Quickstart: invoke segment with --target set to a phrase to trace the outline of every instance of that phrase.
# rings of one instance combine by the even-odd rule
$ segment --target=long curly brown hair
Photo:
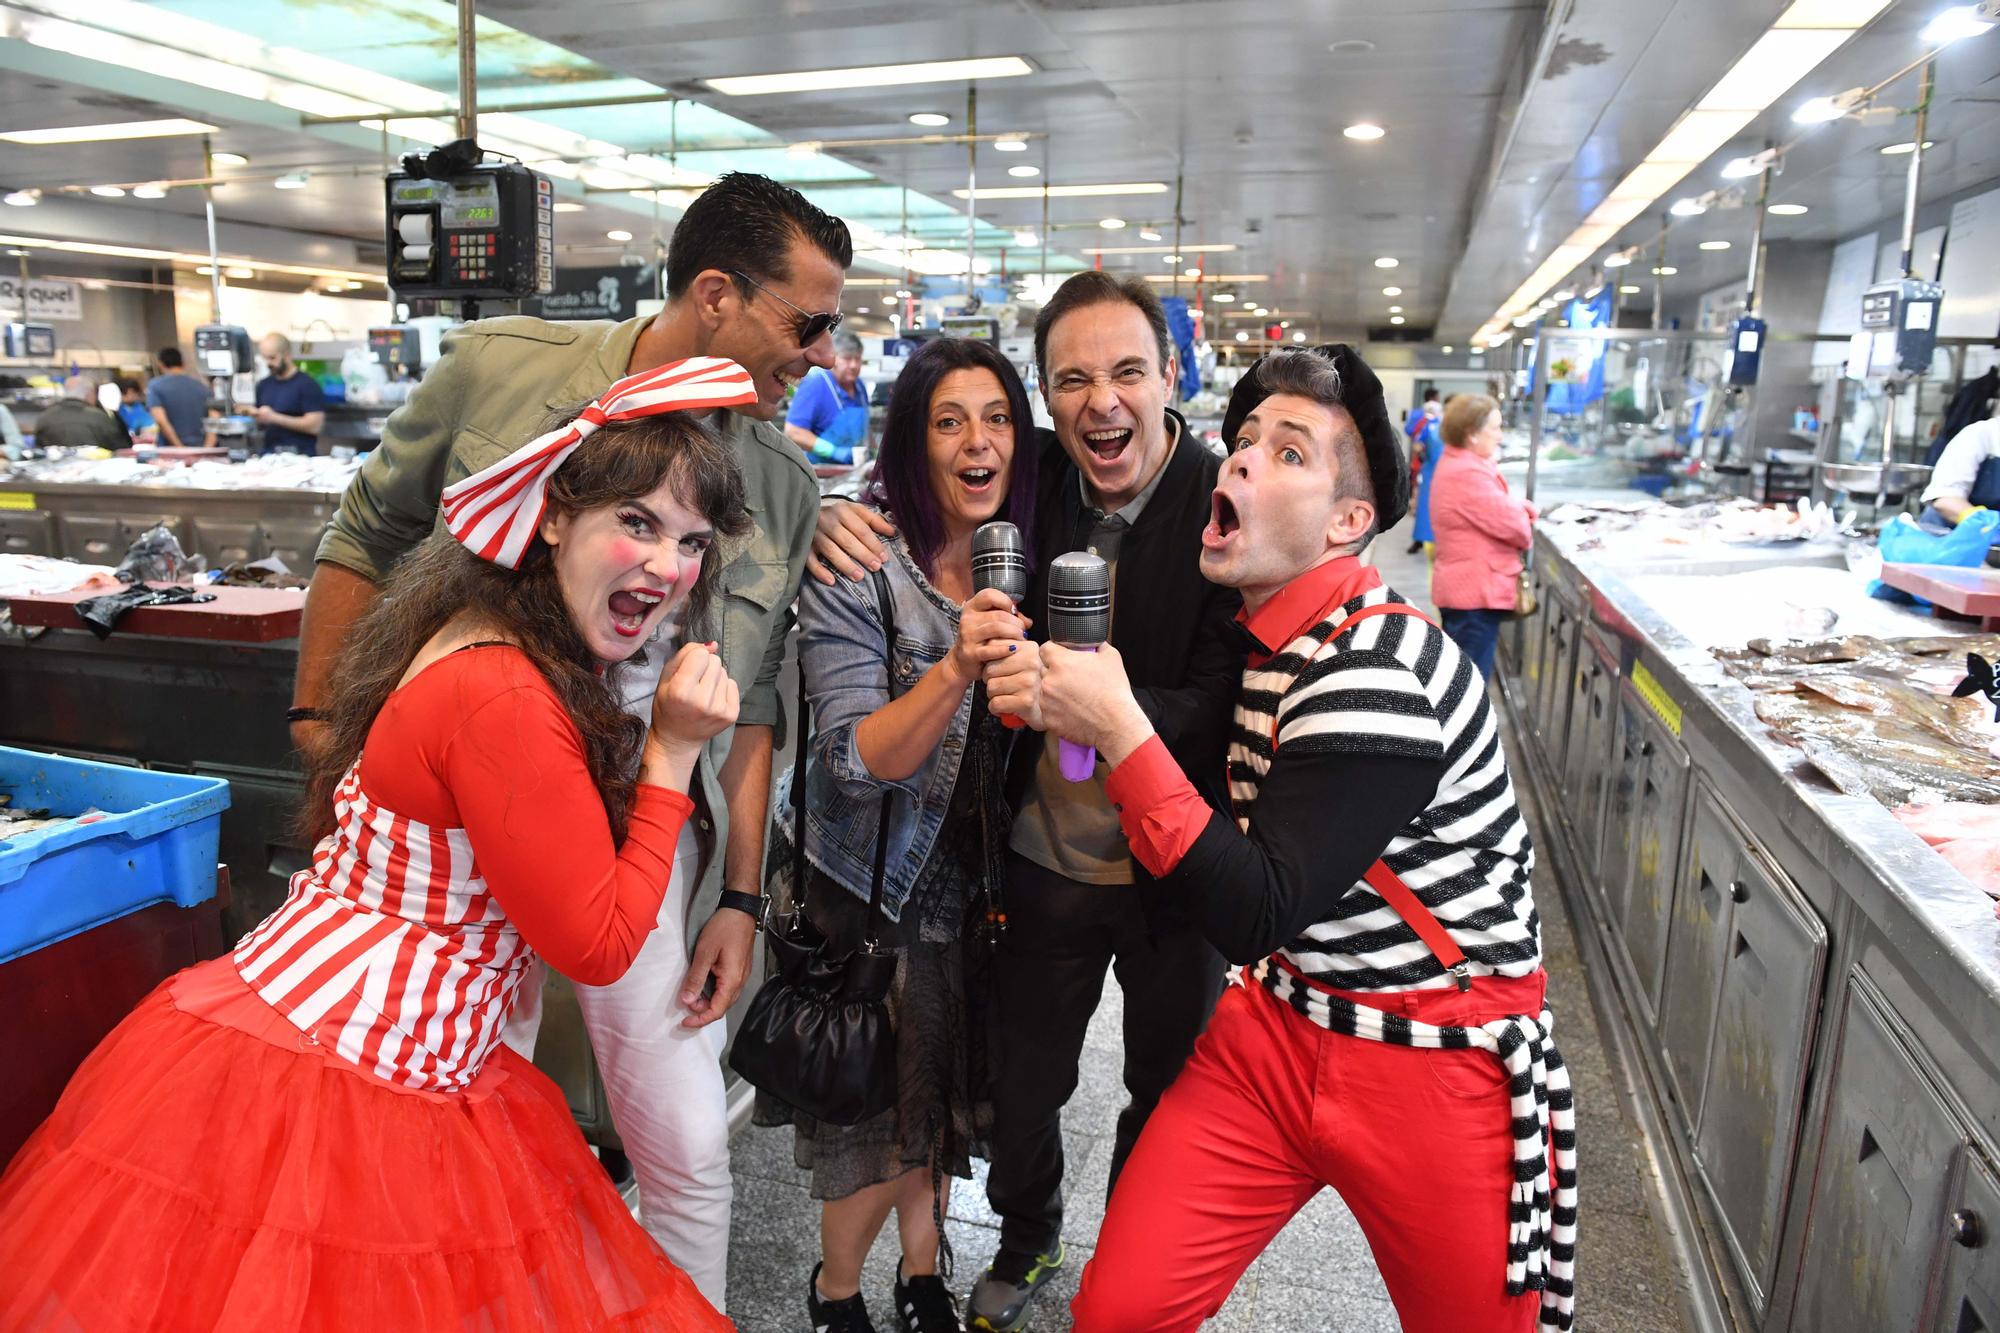
[[[423,646],[460,612],[475,609],[487,633],[515,642],[547,680],[581,731],[588,770],[602,796],[614,835],[622,843],[633,801],[645,724],[624,710],[605,673],[572,620],[557,579],[552,550],[538,533],[515,571],[482,560],[440,528],[395,566],[373,606],[360,621],[339,659],[327,740],[307,757],[307,792],[296,825],[310,845],[333,830],[333,793],[362,750],[377,714]],[[589,437],[554,474],[547,489],[548,514],[582,513],[641,498],[669,483],[686,506],[703,516],[720,537],[738,537],[750,528],[741,473],[728,448],[700,423],[681,412],[608,423]],[[702,625],[722,566],[711,548],[681,614],[682,625]],[[550,426],[562,425],[577,413],[558,413]]]

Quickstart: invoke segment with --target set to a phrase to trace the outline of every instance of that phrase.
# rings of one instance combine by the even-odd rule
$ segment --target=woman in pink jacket
[[[1503,431],[1501,411],[1493,398],[1479,394],[1460,394],[1445,403],[1441,431],[1446,447],[1432,482],[1431,512],[1436,554],[1432,571],[1432,600],[1439,609],[1442,627],[1486,676],[1491,677],[1500,621],[1513,610],[1522,554],[1530,547],[1536,508],[1530,503],[1512,496],[1495,463]]]

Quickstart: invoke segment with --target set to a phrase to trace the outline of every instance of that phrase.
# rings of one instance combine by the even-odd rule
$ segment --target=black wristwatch
[[[748,915],[754,920],[761,922],[764,902],[761,895],[729,890],[725,890],[720,893],[719,908],[735,909]]]

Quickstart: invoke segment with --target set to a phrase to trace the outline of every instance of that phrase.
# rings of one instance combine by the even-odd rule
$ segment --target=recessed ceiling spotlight
[[[1652,269],[1652,273],[1656,276],[1666,277],[1675,276],[1678,272],[1677,267],[1671,266],[1657,266]]]
[[[1731,242],[1727,240],[1707,240],[1699,243],[1698,248],[1703,251],[1725,251],[1731,248]]]
[[[123,188],[111,185],[99,185],[90,187],[90,193],[96,196],[108,198],[121,198],[125,196],[126,192]]]
[[[1676,201],[1669,209],[1671,215],[1685,217],[1703,215],[1707,210],[1707,204],[1696,198],[1688,197]]]
[[[247,267],[234,266],[224,269],[225,276],[232,279],[241,280],[248,280],[255,276],[254,271]]]
[[[614,229],[606,232],[606,238],[611,241],[621,243],[630,242],[633,238],[633,233],[624,229]]]
[[[1385,286],[1382,290],[1383,295],[1389,297],[1394,297],[1402,295],[1403,289],[1398,286]]]
[[[1249,341],[1249,332],[1242,330],[1238,330],[1235,335],[1235,340],[1239,343],[1245,343]]]
[[[907,300],[912,298],[913,292],[909,289],[898,289],[894,295],[901,300]]]
[[[1183,277],[1190,279],[1195,279],[1200,277],[1202,273],[1201,268],[1190,267],[1183,270]]]
[[[1566,289],[1554,292],[1545,303],[1551,305],[1572,300],[1576,297],[1574,290]]]
[[[1390,317],[1389,324],[1398,326],[1403,325],[1406,321],[1404,317],[1400,315],[1395,315]]]
[[[918,126],[931,128],[944,126],[950,124],[950,117],[946,114],[935,112],[918,112],[908,115],[909,122]]]
[[[1640,286],[1631,284],[1620,285],[1618,290],[1621,294],[1630,295],[1635,295],[1641,293],[1642,289]]]
[[[1115,217],[1107,217],[1100,220],[1099,225],[1102,229],[1109,230],[1123,229],[1127,224],[1124,219]]]
[[[1162,234],[1155,230],[1149,229],[1141,229],[1138,234],[1141,240],[1152,242],[1159,242]]]
[[[10,206],[23,207],[33,206],[39,203],[41,198],[41,193],[39,189],[13,190],[0,197],[0,202]]]
[[[1024,248],[1030,248],[1039,244],[1039,239],[1034,231],[1028,230],[1015,231],[1013,241],[1016,246]]]
[[[1304,343],[1307,337],[1303,331],[1295,331],[1292,335],[1292,341],[1295,343]]]
[[[1878,150],[1882,155],[1906,155],[1912,152],[1915,146],[1913,140],[1886,145]],[[1927,151],[1934,147],[1936,142],[1925,140],[1923,147]]]
[[[166,189],[157,184],[140,185],[132,189],[131,194],[134,198],[151,200],[165,198],[167,194]]]
[[[1326,49],[1333,54],[1364,54],[1376,50],[1376,44],[1370,40],[1358,38],[1347,38],[1330,43]]]
[[[1168,254],[1163,257],[1163,263],[1168,265],[1179,264],[1182,260],[1182,256],[1178,254]]]
[[[246,155],[238,153],[225,151],[217,151],[211,153],[209,157],[211,164],[218,166],[231,166],[238,167],[248,165],[250,160]]]
[[[557,201],[552,206],[552,211],[556,213],[574,213],[584,211],[585,205],[572,201]]]
[[[1260,305],[1253,307],[1251,313],[1256,316],[1264,316],[1268,314],[1268,308]]]
[[[1025,141],[1018,139],[1002,139],[994,142],[993,147],[996,151],[1005,152],[1025,152],[1028,146]]]
[[[1213,299],[1219,303],[1227,304],[1235,302],[1237,298],[1232,292],[1218,292],[1214,294]]]
[[[1008,167],[1008,173],[1011,177],[1020,178],[1032,178],[1040,175],[1040,168],[1030,164],[1023,164]]]
[[[1383,256],[1374,259],[1374,266],[1379,269],[1393,269],[1399,266],[1399,259],[1389,256]]]
[[[872,313],[872,307],[868,306],[856,306],[856,313],[859,315],[866,315]]]
[[[1442,355],[1451,355],[1454,351],[1454,347],[1451,345],[1443,345],[1440,350]]]
[[[1771,215],[1786,216],[1798,216],[1809,212],[1808,206],[1794,203],[1770,205],[1767,210]]]
[[[309,180],[307,173],[303,172],[295,172],[279,176],[272,182],[275,188],[283,190],[292,190],[305,188]]]
[[[1367,141],[1379,140],[1385,136],[1386,130],[1379,125],[1367,122],[1363,122],[1346,126],[1342,131],[1344,136],[1352,140]]]
[[[1602,266],[1606,268],[1615,268],[1629,265],[1632,261],[1632,256],[1628,253],[1618,253],[1606,257],[1602,262]]]

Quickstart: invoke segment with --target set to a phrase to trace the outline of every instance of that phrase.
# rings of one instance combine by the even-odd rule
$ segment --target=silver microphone
[[[1110,568],[1099,556],[1076,551],[1057,557],[1048,568],[1048,632],[1049,640],[1079,651],[1093,651],[1108,639],[1111,601]],[[1094,748],[1059,739],[1059,766],[1065,778],[1073,782],[1088,780],[1093,775],[1097,760]]]
[[[1005,521],[991,521],[980,526],[973,535],[971,551],[972,584],[975,592],[991,588],[999,588],[1017,605],[1025,598],[1028,588],[1028,563],[1022,537],[1016,525]]]

